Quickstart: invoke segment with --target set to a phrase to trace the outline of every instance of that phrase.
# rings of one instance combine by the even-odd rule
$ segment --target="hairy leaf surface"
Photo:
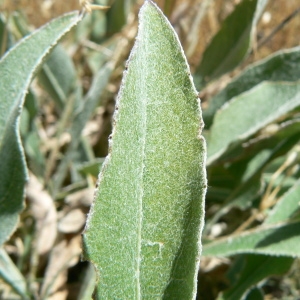
[[[177,37],[170,24],[157,7],[150,1],[146,1],[140,12],[140,24],[136,42],[129,59],[116,105],[113,132],[110,141],[110,150],[99,177],[99,186],[84,235],[84,248],[86,257],[95,264],[98,274],[97,299],[194,299],[196,294],[196,284],[200,253],[200,239],[203,223],[203,199],[206,187],[205,166],[205,144],[201,136],[202,120],[199,100],[190,75],[188,66]]]

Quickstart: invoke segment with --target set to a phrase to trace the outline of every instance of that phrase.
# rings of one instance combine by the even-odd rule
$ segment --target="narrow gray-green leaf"
[[[267,226],[260,226],[259,228],[243,232],[242,234],[221,238],[214,242],[204,245],[203,250],[203,255],[208,256],[228,256],[240,253],[252,253],[282,256],[286,256],[299,257],[300,255],[299,251],[300,237],[299,233],[300,231],[300,222],[296,222],[289,224],[284,223],[282,224],[274,224]]]
[[[61,45],[57,45],[53,50],[44,64],[41,70],[38,75],[39,81],[55,102],[59,109],[63,109],[66,100],[71,90],[75,83],[75,68],[72,60]]]
[[[206,222],[205,231],[210,230],[211,226],[217,222],[221,217],[229,212],[232,208],[237,207],[242,210],[244,210],[252,206],[254,201],[258,198],[263,191],[262,187],[263,183],[261,179],[261,174],[264,168],[274,154],[281,149],[281,145],[279,142],[278,145],[272,145],[274,149],[264,149],[258,153],[249,160],[245,161],[247,166],[242,176],[240,174],[241,181],[231,192],[227,197],[223,197],[223,204],[214,215],[211,219]],[[239,168],[245,163],[238,160],[235,167],[231,169],[231,170],[227,176],[229,178],[231,173],[237,173]],[[221,177],[220,182],[224,181],[224,174],[223,176],[223,181]]]
[[[81,174],[86,175],[91,175],[95,177],[97,177],[99,173],[100,168],[104,161],[104,158],[97,158],[87,162],[83,163],[77,166],[77,169]]]
[[[18,215],[23,207],[23,201],[24,187],[27,175],[23,151],[21,144],[18,127],[20,112],[22,108],[26,91],[36,69],[42,62],[45,56],[61,37],[82,19],[75,13],[71,13],[54,20],[21,41],[10,51],[4,56],[0,62],[0,162],[1,166],[0,179],[0,241],[0,245],[6,240],[14,229],[18,219]]]
[[[209,81],[218,77],[233,69],[235,67],[243,60],[249,49],[253,29],[254,29],[261,13],[267,1],[265,0],[245,0],[237,5],[233,13],[228,16],[223,23],[219,32],[214,37],[204,53],[201,61],[194,75],[195,83],[199,89]]]
[[[213,165],[210,171],[212,176],[218,174],[218,180],[210,183],[211,184],[207,194],[207,199],[212,198],[215,202],[219,197],[222,201],[222,205],[210,220],[206,221],[205,231],[209,231],[212,225],[216,223],[223,215],[228,213],[234,206],[244,210],[253,205],[253,201],[257,200],[263,191],[264,182],[269,182],[269,180],[262,180],[262,173],[272,160],[279,155],[280,157],[284,153],[288,152],[299,140],[299,119],[293,119],[276,126],[277,130],[272,132],[263,139],[254,139],[244,150],[247,155],[245,160],[238,160],[227,169],[223,175],[219,165]],[[221,190],[225,191],[224,187],[233,185],[226,181],[233,176],[236,177],[237,174],[239,180],[239,184],[229,192],[216,193],[216,191]],[[290,177],[283,182],[288,185],[294,177]],[[272,173],[280,167],[278,166],[268,171]],[[239,171],[242,170],[243,174]],[[266,178],[265,174],[263,177]]]
[[[126,0],[118,0],[117,2],[116,0],[108,11],[106,15],[107,26],[107,30],[108,36],[111,36],[116,33],[119,32],[126,23],[129,12],[127,3],[128,4]]]
[[[247,290],[257,284],[262,280],[267,277],[273,275],[281,275],[285,273],[289,270],[294,259],[290,257],[278,257],[263,255],[247,255],[245,258],[246,262],[244,267],[240,273],[237,281],[228,290],[223,293],[222,297],[218,298],[220,300],[228,300],[245,299],[243,296]],[[259,299],[258,297],[254,299]]]
[[[9,29],[9,27],[7,23],[7,19],[4,17],[3,13],[0,13],[0,58],[6,51],[13,44],[14,40],[14,38],[12,34]]]
[[[81,140],[79,138],[84,127],[90,118],[95,109],[99,104],[101,95],[105,89],[109,80],[111,74],[114,68],[115,64],[111,62],[108,62],[102,67],[95,76],[93,80],[92,85],[88,93],[78,109],[74,117],[71,128],[70,127],[71,142],[59,166],[57,171],[54,176],[54,195],[58,192],[65,177],[67,171],[70,164],[74,158],[74,154],[77,155],[76,151],[79,144]]]
[[[96,284],[96,273],[94,267],[90,262],[87,269],[85,272],[83,280],[81,281],[81,285],[78,297],[77,298],[77,299],[82,300],[90,300],[92,299],[92,295]]]
[[[27,284],[25,279],[3,248],[0,248],[0,279],[4,281],[11,286],[12,289],[17,293],[22,296],[22,299],[29,299],[29,298],[27,294]]]
[[[296,211],[299,211],[300,191],[300,181],[296,181],[298,182],[282,196],[275,206],[270,212],[268,216],[264,222],[264,225],[272,224],[280,222],[287,221],[294,215]]]
[[[263,82],[252,89],[234,98],[216,114],[209,138],[208,143],[208,165],[216,160],[227,150],[229,146],[240,143],[265,126],[280,117],[282,117],[300,105],[300,82],[289,83],[283,82],[278,83],[270,82]]]
[[[205,123],[205,127],[208,128],[211,126],[214,116],[218,109],[220,109],[222,105],[234,97],[252,88],[263,81],[296,81],[300,79],[300,70],[299,66],[300,62],[300,47],[296,47],[291,49],[280,51],[250,66],[229,84],[218,94],[211,99],[209,103],[209,107],[203,111],[203,118]]]
[[[265,8],[268,3],[268,0],[258,0],[257,3],[255,12],[252,23],[252,34],[256,34],[255,26],[256,26]],[[253,35],[252,38],[255,38]]]
[[[200,253],[200,239],[203,223],[203,200],[206,188],[205,165],[205,145],[201,133],[202,123],[200,105],[179,40],[170,24],[153,2],[145,1],[140,13],[140,24],[135,46],[130,56],[117,102],[109,154],[99,176],[99,187],[88,220],[84,238],[84,255],[94,263],[98,274],[97,299],[194,299],[196,295],[196,284]]]
[[[48,56],[46,61],[44,62],[40,71],[38,75],[39,82],[48,93],[51,97],[56,103],[58,108],[62,109],[68,95],[75,80],[75,68],[71,58],[64,49],[61,45],[57,45],[51,52]],[[18,28],[19,33],[24,37],[32,33],[26,19],[22,13],[16,13],[13,16],[14,27]]]
[[[6,50],[7,48],[7,42],[8,32],[4,17],[1,13],[0,16],[0,58]]]

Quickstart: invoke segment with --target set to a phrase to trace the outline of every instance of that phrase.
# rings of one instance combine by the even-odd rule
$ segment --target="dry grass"
[[[2,0],[1,10],[11,12],[15,10],[21,10],[27,17],[29,23],[37,27],[40,26],[55,17],[67,12],[80,9],[79,0],[46,0],[42,1],[34,0]],[[214,1],[210,1],[210,5],[207,13],[203,19],[200,28],[198,41],[196,49],[190,60],[192,67],[197,64],[205,48],[213,36],[218,30],[223,19],[234,9],[234,5],[239,1],[235,0],[227,1],[218,0]],[[258,39],[267,36],[285,18],[298,8],[300,4],[298,0],[277,0],[275,1],[270,1],[262,18],[259,24],[257,32]],[[253,56],[252,61],[260,59],[275,51],[285,48],[289,48],[299,45],[300,15],[293,18],[291,22],[281,30],[269,41],[262,47],[255,52],[255,56]],[[172,8],[173,12],[171,16],[171,22],[173,16],[173,21],[180,23],[180,19],[191,17],[195,14],[194,7],[205,0],[174,0]],[[156,0],[157,4],[163,9],[166,1],[166,0]],[[188,32],[179,32],[183,41]],[[174,17],[182,10],[179,20]]]

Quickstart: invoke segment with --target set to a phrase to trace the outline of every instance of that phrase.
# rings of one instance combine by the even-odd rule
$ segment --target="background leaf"
[[[284,194],[278,201],[273,209],[269,212],[268,216],[265,220],[263,225],[274,224],[286,221],[294,217],[297,212],[299,213],[299,203],[300,187],[300,183],[298,180],[297,183]]]
[[[268,1],[262,0],[245,0],[236,6],[235,10],[225,19],[218,33],[214,37],[204,53],[201,62],[197,68],[194,75],[195,84],[198,89],[201,89],[205,84],[213,79],[217,78],[236,67],[244,58],[249,49],[252,33],[255,28],[257,21],[265,6]]]
[[[217,113],[212,127],[208,141],[208,165],[220,157],[229,147],[238,144],[268,124],[285,115],[300,105],[300,86],[298,82],[292,83],[280,82],[282,83],[263,82],[251,90],[240,95],[235,98],[225,107]]]
[[[120,0],[118,1],[114,1],[113,4],[109,10],[106,17],[107,17],[107,23],[108,35],[110,36],[120,31],[125,24],[126,24],[126,20],[128,16],[128,14],[130,10],[131,0]]]
[[[248,90],[249,90],[263,81],[296,81],[300,79],[300,72],[299,68],[300,58],[300,47],[296,47],[291,49],[286,49],[273,54],[262,60],[250,66],[237,77],[232,80],[222,91],[210,99],[208,108],[203,111],[203,117],[206,129],[211,126],[215,113],[228,101],[234,97]]]
[[[264,295],[261,289],[256,287],[255,287],[251,289],[250,292],[246,295],[245,300],[264,300]]]
[[[0,235],[0,245],[7,239],[14,229],[17,223],[19,213],[23,207],[23,201],[24,187],[27,175],[24,156],[18,129],[20,111],[21,111],[26,92],[34,73],[49,51],[66,32],[79,22],[81,18],[75,12],[61,17],[51,22],[24,39],[5,55],[0,62],[0,76],[1,80],[0,93],[0,162],[1,166],[0,179],[0,199],[1,209],[0,216],[1,220]]]
[[[21,296],[25,300],[29,299],[27,292],[27,285],[25,279],[4,249],[0,248],[0,278],[10,285],[15,292]]]
[[[290,268],[293,262],[293,258],[289,257],[277,257],[262,255],[248,255],[242,258],[244,265],[238,274],[234,274],[238,279],[232,284],[231,288],[226,291],[217,299],[230,300],[243,299],[242,295],[243,296],[246,291],[254,285],[258,283],[265,278],[271,275],[281,275],[287,272]],[[246,299],[250,299],[250,295],[248,295]]]
[[[41,70],[38,75],[39,81],[43,87],[49,94],[53,100],[57,103],[57,106],[61,109],[64,107],[72,88],[74,88],[76,76],[75,69],[74,65],[70,56],[66,52],[61,45],[57,45],[48,57],[46,62],[43,65]]]
[[[299,253],[297,245],[300,243],[300,238],[298,234],[300,227],[300,222],[296,222],[289,224],[276,224],[245,231],[241,234],[238,234],[223,238],[221,238],[215,242],[210,243],[205,245],[203,249],[203,256],[227,256],[242,253],[251,253],[286,256],[298,257]]]
[[[55,175],[54,188],[54,193],[56,194],[61,185],[66,174],[69,165],[72,161],[76,155],[76,151],[80,142],[80,137],[83,129],[86,124],[90,118],[95,109],[99,103],[99,99],[105,88],[109,80],[110,76],[115,64],[111,62],[103,66],[96,75],[93,81],[90,89],[88,93],[83,100],[76,111],[72,125],[70,129],[71,141],[69,145],[65,155],[61,162]],[[98,169],[99,171],[99,164]]]

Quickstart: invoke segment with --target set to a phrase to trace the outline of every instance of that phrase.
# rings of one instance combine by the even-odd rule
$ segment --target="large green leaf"
[[[25,38],[3,57],[0,63],[0,162],[1,166],[0,181],[0,243],[1,244],[6,240],[14,229],[17,223],[19,213],[23,207],[23,201],[24,187],[27,175],[24,157],[20,139],[18,126],[20,112],[22,108],[26,91],[37,68],[42,62],[48,52],[64,34],[80,21],[81,17],[76,13],[71,13],[54,20],[32,34]]]
[[[299,66],[300,62],[300,47],[296,47],[294,48],[280,51],[250,66],[229,84],[218,94],[210,100],[208,108],[203,111],[203,118],[205,123],[205,127],[208,128],[211,126],[213,118],[218,109],[220,109],[222,105],[234,97],[252,88],[263,81],[296,81],[300,79],[300,70]]]
[[[84,256],[94,262],[98,274],[97,299],[194,299],[196,294],[196,283],[200,254],[200,239],[203,223],[203,210],[206,181],[204,166],[205,154],[204,139],[200,136],[202,123],[200,105],[179,40],[170,24],[157,7],[150,1],[145,1],[140,13],[140,25],[135,45],[129,59],[116,106],[113,132],[111,137],[109,154],[99,176],[99,187],[88,220],[84,236]]]
[[[203,86],[209,81],[218,77],[231,70],[240,63],[248,52],[252,34],[258,20],[268,0],[245,0],[238,4],[232,14],[227,17],[223,23],[219,32],[214,37],[204,53],[201,62],[197,68],[194,77],[196,86],[200,89]]]
[[[229,147],[240,143],[265,126],[288,113],[300,105],[300,85],[298,81],[293,83],[285,82],[276,83],[272,82],[263,82],[252,89],[234,98],[216,114],[215,118],[208,141],[208,164],[210,164],[222,155]]]
[[[241,234],[237,234],[229,237],[221,238],[214,242],[205,245],[203,249],[203,255],[208,256],[228,256],[240,253],[252,253],[283,256],[299,257],[300,253],[299,252],[300,237],[299,233],[300,227],[300,222],[287,224],[287,223],[274,224],[267,226],[261,226],[255,229],[246,231]]]

